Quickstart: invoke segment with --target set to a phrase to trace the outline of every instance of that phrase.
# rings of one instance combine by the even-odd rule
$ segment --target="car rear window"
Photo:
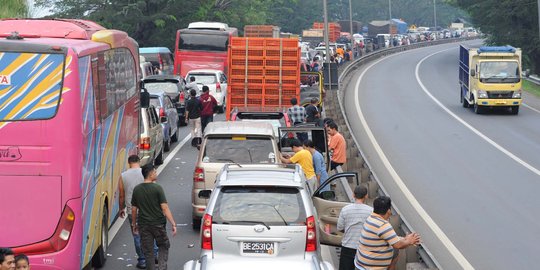
[[[161,107],[160,100],[159,102],[159,98],[154,96],[155,97],[151,97],[150,100],[150,105],[151,105],[157,108]]]
[[[175,83],[165,82],[161,82],[159,83],[145,83],[145,88],[151,93],[159,92],[162,91],[166,93],[179,93],[178,87]]]
[[[208,136],[204,149],[203,162],[208,163],[231,163],[229,162],[244,164],[256,163],[257,164],[271,164],[275,163],[274,143],[270,138],[240,135],[236,135],[232,136]]]
[[[189,77],[195,77],[195,82],[201,84],[213,84],[217,82],[217,79],[215,74],[208,74],[196,73],[194,74],[190,74]]]
[[[267,225],[305,225],[306,218],[306,214],[300,191],[296,188],[292,187],[259,186],[255,187],[244,186],[238,187],[222,187],[214,206],[213,221],[217,223],[242,224],[252,224],[256,222],[263,222]]]

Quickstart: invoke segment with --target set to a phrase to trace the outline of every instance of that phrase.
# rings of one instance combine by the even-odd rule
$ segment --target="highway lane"
[[[534,257],[540,249],[536,244],[540,239],[540,235],[536,231],[540,224],[540,202],[535,198],[540,186],[540,177],[537,173],[540,165],[540,112],[522,106],[519,116],[508,115],[500,112],[486,115],[476,115],[469,109],[462,108],[459,102],[459,90],[457,78],[459,48],[457,43],[415,50],[392,56],[358,70],[346,81],[344,104],[352,131],[359,142],[372,168],[401,212],[405,213],[406,222],[422,234],[425,245],[444,269],[470,268],[485,269],[531,269],[537,267]],[[422,88],[415,76],[418,65],[418,78],[426,89]],[[538,105],[538,100],[531,100],[530,106]]]
[[[159,167],[158,183],[163,187],[171,210],[177,224],[178,233],[174,239],[170,233],[170,224],[167,224],[171,243],[169,254],[168,269],[183,269],[183,265],[186,261],[197,258],[200,252],[199,232],[192,229],[191,205],[191,192],[195,162],[198,155],[198,150],[190,145],[190,139],[182,146],[178,152],[174,153],[174,150],[190,132],[189,127],[180,127],[179,142],[172,145],[171,150],[165,157],[165,162],[171,153],[170,162]],[[108,254],[108,258],[104,270],[131,269],[136,269],[137,259],[134,247],[132,236],[130,232],[129,223],[127,221],[122,223],[119,231],[114,236],[109,247]],[[215,121],[220,121],[224,120],[224,114],[214,116]],[[110,238],[114,235],[110,234]]]

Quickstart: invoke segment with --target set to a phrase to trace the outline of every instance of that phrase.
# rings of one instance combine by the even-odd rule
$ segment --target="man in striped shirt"
[[[403,249],[412,245],[416,245],[420,243],[420,236],[416,233],[407,234],[403,239],[397,235],[388,220],[391,215],[391,201],[389,197],[381,196],[374,200],[373,205],[374,209],[372,215],[367,218],[360,236],[359,245],[356,253],[355,264],[357,270],[364,270],[395,269],[395,265],[398,255],[397,249]]]
[[[364,203],[367,198],[367,187],[360,185],[355,188],[354,193],[355,203],[343,207],[339,215],[337,226],[337,230],[344,232],[342,242],[341,254],[340,255],[339,270],[351,270],[355,268],[354,263],[356,251],[363,226],[364,223],[373,211],[372,207]]]

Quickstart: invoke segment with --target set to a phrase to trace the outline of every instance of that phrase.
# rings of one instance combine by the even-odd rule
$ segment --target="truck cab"
[[[521,95],[522,91],[521,64],[521,50],[510,46],[498,47],[490,47],[468,48],[462,45],[460,48],[460,65],[459,76],[461,91],[461,102],[464,108],[473,107],[475,112],[478,114],[484,113],[486,109],[490,108],[501,107],[507,108],[511,114],[518,114],[522,99]]]

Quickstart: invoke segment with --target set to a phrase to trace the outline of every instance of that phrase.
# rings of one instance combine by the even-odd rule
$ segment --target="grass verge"
[[[540,97],[540,85],[538,85],[532,82],[525,80],[523,80],[523,84],[522,86],[523,90],[524,90],[539,97]]]

